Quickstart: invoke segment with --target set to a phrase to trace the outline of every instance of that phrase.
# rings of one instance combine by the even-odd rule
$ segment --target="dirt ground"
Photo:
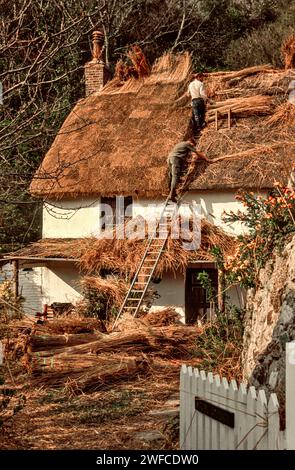
[[[167,400],[177,399],[179,391],[179,377],[180,367],[183,361],[177,360],[166,360],[156,359],[149,371],[126,382],[122,381],[112,384],[101,390],[91,394],[71,395],[63,389],[33,388],[28,385],[28,376],[19,372],[14,378],[18,396],[22,395],[23,408],[12,415],[13,402],[17,397],[13,399],[3,420],[3,424],[0,428],[0,449],[24,450],[29,449],[120,449],[178,449],[178,418],[169,418],[164,421],[149,415],[149,411],[162,409]],[[148,441],[137,438],[135,433],[155,430],[161,433],[161,438]]]

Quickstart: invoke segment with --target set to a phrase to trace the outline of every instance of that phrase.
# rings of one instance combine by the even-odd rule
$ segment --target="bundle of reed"
[[[56,359],[55,366],[51,367],[51,362],[35,370],[35,374],[41,374],[41,376],[31,380],[31,384],[35,387],[42,386],[55,388],[66,387],[70,386],[72,390],[74,381],[75,387],[76,394],[86,392],[91,393],[104,388],[121,381],[127,381],[137,376],[141,371],[146,374],[149,366],[146,359],[133,357],[123,358],[115,358],[101,359],[97,356],[80,359],[75,356],[70,356],[68,363],[62,362]]]
[[[87,344],[96,341],[103,335],[99,333],[93,334],[89,333],[75,334],[68,334],[66,333],[62,335],[50,334],[42,333],[44,334],[35,334],[30,337],[30,342],[31,350],[35,352],[35,351],[50,350],[51,348],[56,349],[60,348],[69,347],[82,344]]]
[[[229,111],[235,116],[244,117],[248,117],[254,115],[268,114],[272,111],[273,105],[272,99],[270,96],[258,95],[253,96],[228,99],[224,101],[218,102],[213,105],[211,105],[207,112],[207,121],[210,122],[214,121],[216,113],[217,111],[219,115],[226,115]]]
[[[150,312],[140,317],[144,322],[148,324],[156,327],[159,326],[164,326],[176,324],[180,322],[180,314],[175,311],[175,309],[171,308],[166,308],[162,310]]]
[[[112,305],[117,307],[121,305],[123,301],[129,286],[127,282],[122,279],[112,276],[106,279],[99,276],[85,276],[81,281],[82,287],[90,289],[94,289],[102,295],[108,299],[108,303]]]
[[[293,33],[286,38],[282,45],[281,52],[285,65],[285,69],[291,69],[295,67],[295,33]]]
[[[99,355],[115,351],[133,354],[137,352],[148,352],[163,356],[173,357],[175,355],[179,355],[179,348],[187,353],[187,345],[194,341],[199,332],[195,327],[173,326],[159,328],[146,326],[145,329],[141,327],[139,328],[135,327],[130,331],[115,332],[108,335],[104,335],[99,339],[90,343],[67,347],[62,347],[30,353],[32,362],[47,359],[56,363],[57,358],[60,362],[66,361],[68,363],[70,357],[75,356],[75,357],[95,354]]]
[[[248,67],[237,71],[227,71],[213,72],[203,74],[206,76],[215,77],[219,77],[223,79],[224,80],[230,80],[235,78],[246,77],[254,74],[261,73],[272,73],[276,71],[270,64],[266,64],[264,65],[260,65]]]
[[[141,351],[150,349],[149,338],[145,332],[135,331],[135,330],[124,334],[118,333],[113,333],[109,335],[104,335],[97,340],[89,343],[73,346],[48,349],[37,352],[33,352],[31,355],[32,358],[37,357],[41,358],[57,356],[62,360],[72,355],[81,355],[81,356],[94,353],[99,354],[107,352],[120,351]]]
[[[92,333],[104,330],[101,321],[97,319],[73,314],[69,316],[62,316],[55,318],[51,321],[46,323],[46,331],[59,334],[65,334]]]
[[[131,61],[135,70],[137,73],[138,78],[140,78],[145,77],[149,75],[151,71],[151,68],[145,56],[140,47],[141,46],[134,44],[136,45],[131,46],[130,50],[127,53],[127,55]]]
[[[287,102],[285,102],[278,106],[275,111],[274,114],[266,119],[264,124],[267,126],[275,126],[278,128],[288,128],[295,127],[295,105],[291,103]]]

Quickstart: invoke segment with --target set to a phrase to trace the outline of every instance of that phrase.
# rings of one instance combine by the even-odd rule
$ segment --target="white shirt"
[[[206,101],[207,97],[204,85],[200,80],[196,79],[194,79],[189,85],[188,89],[188,93],[191,97],[192,100],[198,98],[202,98]]]

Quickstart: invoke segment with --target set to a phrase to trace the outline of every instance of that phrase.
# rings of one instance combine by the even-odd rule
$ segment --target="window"
[[[104,231],[113,229],[113,226],[122,224],[126,222],[132,218],[132,196],[118,196],[114,197],[101,197],[101,211],[100,215],[101,223],[101,230]]]

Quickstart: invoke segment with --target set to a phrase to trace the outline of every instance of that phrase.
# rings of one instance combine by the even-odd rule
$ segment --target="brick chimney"
[[[110,75],[108,70],[104,63],[103,58],[103,54],[104,34],[100,31],[94,31],[92,35],[92,60],[85,64],[85,93],[86,97],[95,92],[99,92],[103,87],[107,81]]]

